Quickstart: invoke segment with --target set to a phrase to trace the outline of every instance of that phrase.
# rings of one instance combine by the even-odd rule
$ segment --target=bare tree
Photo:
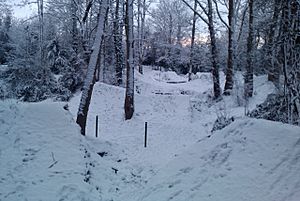
[[[100,9],[98,22],[97,31],[94,42],[93,51],[89,61],[87,74],[85,82],[83,88],[82,94],[78,111],[76,123],[81,127],[81,135],[85,135],[86,124],[89,107],[95,82],[96,68],[99,61],[99,58],[101,54],[101,46],[102,38],[104,31],[104,27],[105,17],[107,12],[109,0],[103,0]]]
[[[227,63],[226,76],[226,80],[224,90],[224,95],[230,95],[233,88],[233,66],[234,58],[233,54],[234,54],[233,48],[233,44],[234,26],[234,0],[229,0],[228,3],[228,10],[229,8],[228,17],[228,50]]]
[[[149,6],[150,5],[146,5],[146,0],[138,0],[137,5],[138,12],[137,15],[137,43],[138,65],[138,69],[141,74],[143,74],[143,70],[142,65],[144,54],[144,44],[145,24],[146,12]]]
[[[272,19],[267,38],[267,62],[270,67],[268,71],[268,80],[273,82],[278,89],[279,87],[280,67],[276,61],[275,57],[276,55],[276,45],[275,41],[277,38],[277,32],[276,30],[279,25],[278,20],[280,14],[280,10],[281,0],[276,0],[274,1],[273,10],[273,14]]]
[[[214,24],[213,13],[214,15],[213,9],[212,0],[206,0],[207,6],[206,8],[199,0],[196,0],[199,6],[206,17],[203,16],[198,12],[191,6],[190,6],[186,0],[181,0],[192,10],[193,10],[208,27],[210,37],[211,47],[211,59],[212,65],[213,85],[214,99],[218,99],[221,98],[221,91],[219,77],[219,70],[218,53],[216,41],[216,34]]]
[[[247,48],[247,62],[246,67],[244,93],[246,101],[247,100],[251,97],[253,96],[253,50],[254,30],[254,21],[253,8],[254,0],[249,0],[248,3],[249,16],[248,29]]]
[[[116,77],[116,84],[120,86],[122,83],[122,71],[124,68],[124,64],[122,38],[122,26],[121,28],[122,23],[121,23],[119,15],[120,11],[120,0],[116,0],[115,10],[114,21],[114,29],[113,29],[115,53]]]
[[[133,31],[133,0],[127,0],[126,3],[126,15],[125,22],[126,42],[126,71],[127,69],[126,76],[126,87],[125,102],[124,106],[125,112],[125,119],[127,120],[132,118],[134,111],[134,63],[133,52],[134,48]]]
[[[79,40],[78,36],[77,21],[77,12],[78,8],[76,0],[71,0],[70,4],[71,6],[72,23],[72,46],[74,47],[72,47],[75,53],[78,54],[78,44],[79,46],[78,42]]]
[[[188,81],[191,81],[191,77],[194,66],[193,60],[194,52],[195,35],[196,26],[197,14],[196,12],[197,8],[197,1],[195,0],[194,3],[194,12],[192,26],[192,33],[191,42],[190,55],[189,72],[188,77]]]
[[[279,61],[282,67],[285,81],[285,89],[286,87],[285,95],[287,100],[288,106],[288,123],[298,122],[299,125],[300,119],[300,69],[300,33],[300,2],[296,0],[292,0],[290,1],[283,1],[282,4],[281,31],[280,35],[281,45],[280,43]],[[296,113],[296,119],[293,119],[295,115]]]
[[[44,1],[42,0],[37,0],[38,10],[39,27],[39,44],[40,60],[40,65],[43,66],[44,62],[43,63],[44,57]]]
[[[207,16],[208,18],[208,25],[210,34],[211,44],[212,63],[213,65],[212,73],[213,77],[213,85],[214,97],[215,99],[219,99],[221,97],[221,93],[219,77],[219,71],[218,54],[216,42],[215,33],[214,23],[213,19],[213,15],[212,0],[207,0],[208,6]]]

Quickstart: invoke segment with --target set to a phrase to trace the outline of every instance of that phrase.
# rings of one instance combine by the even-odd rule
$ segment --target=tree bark
[[[249,28],[247,42],[247,58],[246,71],[245,78],[244,91],[245,99],[247,100],[251,97],[253,96],[253,54],[253,44],[254,36],[253,23],[254,19],[253,12],[253,8],[254,0],[249,0],[248,5],[249,3],[249,25],[248,23]]]
[[[143,0],[143,2],[141,6],[141,0],[138,0],[138,69],[141,74],[143,74],[143,67],[142,65],[144,53],[144,34],[145,24],[146,6],[146,0]],[[142,6],[142,11],[141,12],[141,8]]]
[[[228,52],[227,63],[226,76],[226,80],[224,90],[224,95],[230,95],[232,91],[234,82],[233,79],[233,43],[234,25],[233,19],[234,15],[234,0],[229,0],[228,9],[229,7],[228,20]]]
[[[78,54],[79,49],[78,45],[79,47],[79,41],[77,25],[77,10],[78,10],[75,0],[70,0],[71,6],[72,23],[72,47],[75,53]]]
[[[268,76],[268,80],[273,82],[278,89],[279,87],[279,82],[280,70],[280,66],[276,64],[278,64],[278,62],[275,62],[276,48],[275,42],[276,32],[276,28],[278,25],[278,21],[280,10],[280,1],[282,0],[275,0],[274,4],[274,8],[272,20],[268,35],[268,39],[267,44],[268,45],[267,54],[268,58],[267,59],[267,64],[269,65]]]
[[[194,3],[194,12],[193,17],[192,32],[191,43],[190,54],[189,71],[188,77],[188,81],[191,81],[191,77],[194,66],[193,61],[194,51],[194,47],[195,35],[197,14],[196,15],[197,5],[197,1],[195,0]]]
[[[219,71],[218,54],[216,42],[214,24],[213,19],[213,15],[212,0],[207,0],[208,4],[208,26],[210,35],[211,43],[211,47],[212,63],[212,67],[213,85],[214,99],[218,99],[221,97],[221,93],[219,77]]]
[[[82,94],[78,111],[76,123],[80,126],[81,130],[81,134],[84,135],[86,134],[86,124],[89,107],[95,82],[96,68],[98,64],[100,55],[101,55],[101,46],[102,38],[104,31],[104,27],[105,17],[108,6],[108,0],[103,0],[100,9],[96,36],[95,38],[93,51],[89,61],[87,74],[85,82],[83,88]]]
[[[115,71],[116,69],[116,84],[119,86],[123,85],[122,84],[122,72],[124,68],[123,48],[122,45],[122,34],[120,30],[120,19],[119,15],[120,9],[120,1],[118,0],[116,0],[115,16],[114,23],[114,40],[115,52],[116,66]]]
[[[37,1],[38,5],[38,10],[39,26],[39,43],[40,63],[41,67],[45,66],[44,65],[44,47],[43,49],[44,43],[44,2],[43,0],[39,0]]]
[[[127,0],[126,3],[126,15],[125,22],[126,42],[126,67],[127,71],[126,73],[127,77],[126,82],[126,87],[125,102],[124,106],[125,112],[125,120],[131,119],[133,115],[134,111],[134,64],[133,51],[134,47],[133,32],[133,0]]]

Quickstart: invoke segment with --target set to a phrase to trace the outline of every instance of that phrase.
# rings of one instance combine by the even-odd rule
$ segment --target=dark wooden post
[[[147,147],[147,122],[145,122],[145,134],[144,147]]]
[[[97,139],[98,136],[98,115],[96,115],[96,124],[95,133]]]

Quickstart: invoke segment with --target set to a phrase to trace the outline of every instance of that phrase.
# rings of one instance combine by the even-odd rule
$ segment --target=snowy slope
[[[100,200],[109,201],[113,200],[121,194],[130,192],[144,183],[143,179],[139,176],[137,170],[129,166],[122,146],[119,146],[110,142],[90,139],[81,136],[78,128],[69,112],[63,109],[64,104],[47,102],[37,103],[19,103],[15,101],[0,102],[1,107],[0,114],[0,139],[1,143],[0,148],[0,200],[11,201],[24,200],[37,201],[41,200],[46,201],[60,200],[61,201],[87,201]]]
[[[95,200],[94,195],[89,193],[89,186],[84,181],[85,168],[84,153],[82,150],[82,140],[76,125],[68,112],[62,109],[62,104],[47,103],[29,104],[23,104],[12,101],[1,102],[0,121],[1,122],[0,133],[0,200],[85,200]]]
[[[244,119],[232,124],[220,132],[215,133],[213,136],[197,143],[184,153],[164,167],[149,183],[141,194],[136,200],[143,201],[151,201],[155,200],[164,201],[181,201],[185,200],[194,201],[251,201],[255,200],[264,201],[300,201],[300,128],[263,120]]]
[[[183,83],[186,78],[170,72],[160,72],[145,68],[145,75],[136,74],[135,114],[132,120],[124,121],[124,112],[123,108],[125,89],[100,83],[95,85],[87,123],[87,137],[82,137],[75,122],[80,96],[75,96],[69,103],[70,112],[63,109],[64,103],[54,103],[49,101],[33,104],[4,101],[0,102],[0,200],[31,200],[90,200],[119,201],[150,200],[154,201],[175,200],[200,200],[195,197],[203,196],[203,189],[224,192],[224,188],[229,188],[232,200],[244,200],[242,194],[258,193],[265,198],[275,198],[282,191],[282,200],[291,201],[297,195],[298,169],[287,164],[292,160],[299,166],[297,159],[297,149],[290,149],[290,144],[296,144],[295,132],[298,128],[266,121],[245,119],[238,122],[221,132],[214,133],[212,137],[208,138],[213,123],[221,112],[239,118],[244,116],[244,107],[238,106],[235,96],[229,97],[218,103],[213,102],[210,97],[212,86],[209,74],[198,74],[196,79],[191,82]],[[266,82],[266,76],[255,77],[255,94],[249,104],[249,108],[261,103],[274,88],[270,83]],[[236,187],[243,182],[235,183],[241,176],[243,170],[244,181],[250,180],[260,188],[267,186],[282,174],[282,179],[269,190],[273,197],[264,194],[265,191],[246,186]],[[271,169],[282,157],[285,161],[268,176],[260,170],[256,173],[255,169],[247,168],[248,164],[253,165],[256,160],[262,161],[260,168],[267,167]],[[144,148],[144,121],[148,121],[148,147]],[[99,115],[99,138],[95,138],[95,115]],[[267,152],[268,145],[280,144],[275,152]],[[280,140],[286,130],[292,133],[285,141]],[[215,188],[219,182],[223,184],[227,177],[231,183]],[[255,132],[267,130],[264,135],[258,136]],[[266,158],[272,158],[272,154],[276,155],[276,159],[265,162]],[[227,196],[213,192],[208,194],[216,196]],[[263,155],[255,154],[261,148]],[[277,190],[288,186],[287,191]],[[271,138],[272,131],[277,137]],[[296,194],[288,196],[289,191]],[[285,177],[287,168],[290,173]],[[224,157],[226,162],[220,162]],[[195,198],[188,198],[194,194]],[[195,102],[197,107],[192,107]],[[256,178],[252,179],[253,174]]]

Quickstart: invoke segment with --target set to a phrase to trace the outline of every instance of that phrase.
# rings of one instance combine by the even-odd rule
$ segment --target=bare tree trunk
[[[107,8],[105,15],[103,31],[101,46],[100,50],[101,48],[102,53],[99,57],[99,59],[96,70],[96,74],[95,81],[97,82],[101,81],[105,82],[109,81],[107,79],[108,70],[110,65],[106,63],[107,59],[106,55],[107,56],[109,54],[107,50],[107,45],[106,41],[107,41],[106,37],[108,36],[108,19],[109,7],[113,7],[111,5],[111,3]]]
[[[44,8],[44,4],[43,0],[39,0],[37,1],[38,5],[38,9],[39,25],[39,42],[40,64],[42,68],[44,65],[44,47],[43,49],[44,43]]]
[[[207,0],[207,9],[199,0],[195,0],[202,10],[203,12],[207,17],[207,19],[204,17],[198,12],[188,4],[186,0],[180,0],[183,2],[192,10],[196,13],[205,24],[207,24],[209,30],[211,45],[211,53],[212,69],[213,83],[213,87],[214,99],[218,100],[219,99],[221,98],[221,91],[219,77],[219,70],[218,55],[215,32],[213,17],[213,13],[212,0]]]
[[[124,103],[125,115],[125,119],[127,120],[132,118],[134,111],[134,64],[133,51],[134,47],[133,32],[133,0],[127,0],[126,3],[126,15],[125,22],[126,42],[126,67],[127,71],[126,73],[127,75],[126,84],[125,105]]]
[[[144,55],[144,48],[145,32],[145,20],[147,7],[146,6],[146,0],[143,0],[143,10],[141,18],[141,46],[140,50],[141,52],[139,59],[139,66],[140,64],[139,72],[143,74],[143,68],[141,64],[142,64]]]
[[[188,81],[191,81],[191,77],[194,66],[193,62],[194,52],[194,47],[195,35],[197,15],[195,11],[197,10],[197,1],[195,0],[194,3],[194,12],[193,16],[192,33],[191,42],[190,57],[189,68]]]
[[[208,4],[208,26],[210,35],[211,43],[212,64],[213,66],[212,70],[213,80],[213,85],[214,99],[218,99],[221,97],[221,93],[219,77],[219,72],[218,53],[216,43],[215,32],[213,19],[213,15],[212,0],[207,0]]]
[[[79,49],[78,46],[79,41],[77,25],[77,10],[78,10],[75,0],[70,0],[71,6],[72,22],[72,47],[75,53],[78,54]]]
[[[94,1],[92,0],[86,0],[85,10],[84,12],[84,16],[82,18],[82,28],[81,32],[82,42],[83,50],[84,50],[86,55],[88,55],[90,51],[89,48],[89,42],[90,36],[89,38],[90,32],[90,22],[92,14],[92,7],[94,3]]]
[[[81,127],[81,134],[84,135],[86,134],[86,124],[89,107],[92,95],[93,88],[95,83],[95,80],[96,68],[99,61],[99,58],[101,54],[101,44],[102,38],[104,31],[104,26],[105,18],[109,0],[103,0],[100,9],[99,17],[98,22],[97,31],[94,43],[94,48],[91,56],[89,61],[87,74],[85,82],[83,88],[81,99],[78,111],[76,123]]]
[[[234,16],[234,0],[229,0],[228,9],[229,7],[228,20],[228,52],[227,63],[226,76],[226,80],[224,90],[224,95],[230,95],[232,91],[234,82],[233,79],[233,65],[234,67],[233,60],[233,44],[234,26],[234,20],[233,22]]]
[[[267,40],[268,45],[267,56],[268,56],[267,60],[270,67],[268,71],[268,80],[273,82],[278,89],[279,87],[279,82],[280,70],[280,66],[276,64],[278,64],[278,62],[275,62],[276,47],[275,42],[276,32],[276,28],[278,25],[278,20],[280,11],[279,6],[280,8],[280,1],[282,0],[275,0],[274,4],[274,8],[272,20],[270,28],[268,35],[268,42]]]
[[[122,85],[122,72],[124,67],[124,63],[122,47],[122,34],[120,30],[120,21],[119,17],[120,5],[120,1],[118,0],[116,0],[115,16],[114,23],[114,42],[115,50],[116,68],[116,83],[118,86]]]
[[[141,36],[141,0],[137,0],[137,48],[138,66],[138,70],[142,75],[143,71],[141,63],[141,50],[142,44],[141,46],[142,41]]]
[[[253,41],[254,37],[253,22],[254,18],[253,13],[253,6],[254,0],[249,0],[249,26],[249,31],[247,41],[247,61],[246,68],[244,92],[245,98],[247,100],[251,97],[253,96],[253,54]]]
[[[146,7],[146,0],[143,0],[143,3],[141,3],[141,0],[138,0],[138,20],[137,18],[138,24],[137,30],[138,38],[138,59],[138,69],[141,74],[143,74],[143,69],[142,65],[144,54],[144,33],[145,25]]]
[[[289,1],[283,1],[280,37],[281,42],[280,47],[280,54],[278,55],[280,64],[283,66],[283,73],[285,80],[286,91],[286,95],[288,100],[289,112],[288,117],[289,123],[295,123],[300,124],[300,88],[299,90],[300,82],[300,52],[300,38],[299,34],[300,30],[300,2],[295,0]]]

